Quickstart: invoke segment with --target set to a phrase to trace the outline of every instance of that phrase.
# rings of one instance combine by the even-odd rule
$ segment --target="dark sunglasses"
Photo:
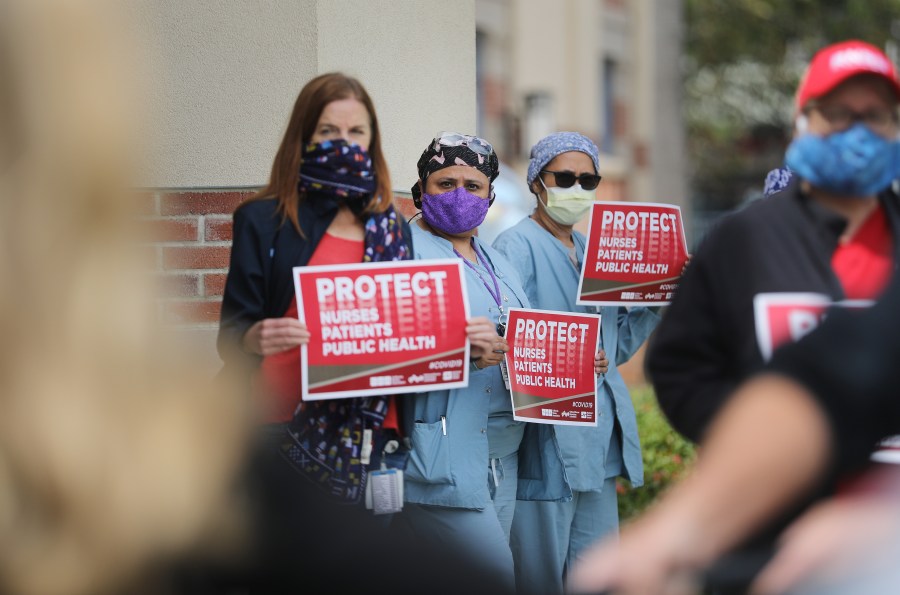
[[[555,179],[556,185],[562,188],[569,188],[573,186],[577,180],[583,189],[590,190],[597,188],[603,176],[595,174],[584,173],[577,176],[573,173],[569,172],[561,171],[541,170],[541,174],[546,173],[553,174]]]

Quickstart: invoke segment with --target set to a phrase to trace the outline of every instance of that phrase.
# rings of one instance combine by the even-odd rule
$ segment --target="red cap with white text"
[[[795,106],[799,113],[809,100],[821,97],[849,78],[861,74],[873,74],[882,77],[890,83],[896,95],[900,98],[900,85],[894,65],[883,51],[872,45],[858,40],[852,40],[831,45],[821,50],[813,57],[797,91]]]

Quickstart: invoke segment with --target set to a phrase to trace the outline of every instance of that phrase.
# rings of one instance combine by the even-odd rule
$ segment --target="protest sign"
[[[873,303],[869,300],[846,300],[835,302],[826,294],[795,292],[761,293],[754,296],[754,320],[758,344],[764,360],[768,361],[777,347],[785,343],[798,341],[806,334],[816,328],[824,318],[828,309],[833,306],[853,308],[865,308]]]
[[[834,306],[854,309],[870,307],[874,302],[870,300],[850,300],[834,301],[828,295],[816,293],[790,292],[776,293],[778,292],[758,294],[754,296],[754,319],[758,345],[764,360],[769,361],[776,348],[784,344],[798,341],[804,336],[815,329],[825,318],[829,309]],[[892,436],[882,440],[870,456],[871,460],[880,463],[900,465],[900,436]]]
[[[310,343],[301,349],[301,365],[303,377],[303,400],[313,400],[426,391],[437,388],[446,389],[467,386],[469,349],[465,331],[468,309],[461,262],[457,259],[295,267],[294,276],[299,318],[306,323],[311,335]]]
[[[522,421],[564,425],[597,426],[597,395],[593,361],[599,345],[600,316],[515,308],[510,308],[506,337],[510,348],[505,357],[509,376],[514,419]]]
[[[592,208],[584,260],[582,267],[577,299],[578,305],[636,305],[655,306],[666,305],[670,302],[687,258],[687,250],[680,210],[678,206],[651,203],[617,202],[596,202]]]

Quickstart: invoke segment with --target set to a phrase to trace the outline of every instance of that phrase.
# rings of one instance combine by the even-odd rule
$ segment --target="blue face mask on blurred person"
[[[872,196],[887,188],[895,178],[900,177],[900,141],[888,140],[872,131],[862,123],[858,123],[846,130],[825,136],[804,134],[793,141],[788,148],[785,159],[786,166],[801,178],[807,180],[812,186],[839,195],[859,197]]]

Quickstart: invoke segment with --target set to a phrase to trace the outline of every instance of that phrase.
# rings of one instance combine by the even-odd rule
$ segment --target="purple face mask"
[[[489,206],[489,200],[470,193],[460,186],[451,191],[436,195],[422,194],[422,211],[424,220],[431,226],[448,234],[455,235],[471,230],[479,226],[485,219]]]

